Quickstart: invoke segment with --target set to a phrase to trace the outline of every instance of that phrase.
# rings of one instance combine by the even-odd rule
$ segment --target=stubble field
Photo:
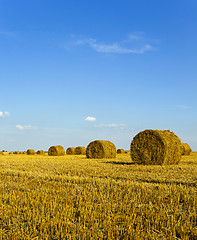
[[[71,239],[151,239],[180,239],[197,240],[197,219],[196,215],[197,205],[197,153],[193,152],[190,156],[182,156],[181,162],[177,165],[161,166],[143,166],[137,165],[132,162],[129,154],[117,154],[116,159],[87,159],[84,155],[74,156],[69,155],[54,157],[46,155],[42,156],[36,155],[8,155],[0,156],[0,240],[13,239],[44,239],[48,240]]]

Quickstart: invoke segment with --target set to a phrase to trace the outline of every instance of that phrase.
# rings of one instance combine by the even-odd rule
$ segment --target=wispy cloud
[[[99,128],[123,128],[127,126],[124,124],[118,124],[112,123],[110,124],[102,124],[94,125],[94,127]]]
[[[100,42],[93,38],[82,38],[75,41],[75,45],[80,46],[84,45],[88,46],[97,52],[101,53],[105,53],[124,54],[143,54],[148,51],[154,50],[154,48],[144,37],[139,34],[130,34],[127,38],[123,40],[124,41],[110,43]]]
[[[37,128],[37,127],[29,125],[25,125],[25,126],[19,124],[15,126],[17,127],[16,128],[19,130],[36,130]]]
[[[7,111],[4,112],[0,111],[0,118],[3,118],[11,116],[9,115],[11,114]]]
[[[96,118],[91,116],[89,116],[85,118],[85,121],[89,121],[92,122],[96,121]]]
[[[176,105],[177,108],[182,109],[191,109],[193,107],[186,105]]]

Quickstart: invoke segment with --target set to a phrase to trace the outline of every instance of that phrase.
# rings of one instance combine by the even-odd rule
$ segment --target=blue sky
[[[197,99],[196,95],[197,85],[197,69],[196,65],[197,47],[197,0],[168,0],[164,1],[152,0],[131,0],[115,1],[101,0],[97,1],[87,0],[28,0],[0,0],[0,81],[1,85],[0,100],[0,149],[8,150],[47,149],[52,145],[61,145],[65,148],[72,146],[86,146],[92,141],[98,139],[110,140],[119,148],[129,149],[133,137],[140,131],[147,129],[169,129],[177,134],[183,142],[189,143],[193,150],[197,150]]]

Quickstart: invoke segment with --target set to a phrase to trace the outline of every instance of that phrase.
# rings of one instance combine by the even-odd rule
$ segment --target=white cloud
[[[192,106],[184,105],[178,105],[175,107],[182,109],[190,109],[191,107]]]
[[[10,115],[10,113],[6,111],[5,113],[4,111],[4,116],[7,117],[11,116]]]
[[[85,121],[90,121],[91,122],[96,121],[96,118],[94,117],[89,116],[85,118]]]
[[[37,128],[37,127],[29,125],[23,126],[19,124],[15,126],[17,127],[16,128],[19,130],[36,130]]]
[[[130,35],[129,33],[129,40],[139,40],[143,37],[139,36],[139,34],[135,34],[131,33]]]
[[[135,34],[130,34],[126,39],[120,42],[116,42],[108,44],[102,42],[98,42],[96,39],[92,38],[87,38],[78,40],[74,43],[77,45],[86,45],[90,47],[96,51],[100,53],[107,53],[126,54],[143,54],[146,52],[154,49],[142,36]]]
[[[10,115],[10,113],[6,111],[4,112],[0,111],[0,118],[3,118],[11,116]]]
[[[110,124],[102,124],[94,125],[94,127],[99,128],[123,128],[127,125],[123,124],[118,124],[112,123]]]

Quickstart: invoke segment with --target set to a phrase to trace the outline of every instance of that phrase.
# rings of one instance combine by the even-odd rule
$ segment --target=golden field
[[[161,166],[151,166],[137,165],[132,162],[129,154],[117,154],[116,159],[88,159],[83,155],[47,156],[49,155],[0,155],[0,240],[13,239],[35,239],[57,240],[68,239],[138,239],[177,239],[197,240],[197,232],[197,153],[193,152],[190,156],[182,156],[181,162],[177,165]]]

